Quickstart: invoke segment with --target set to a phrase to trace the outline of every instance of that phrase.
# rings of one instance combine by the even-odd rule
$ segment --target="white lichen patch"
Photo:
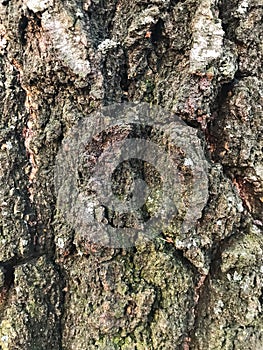
[[[192,159],[190,158],[185,158],[184,163],[185,166],[190,166],[191,168],[194,164]]]
[[[0,24],[0,53],[3,54],[4,50],[5,50],[8,43],[8,38],[7,31],[4,25],[2,24]],[[1,16],[1,12],[0,14]]]
[[[193,37],[193,42],[190,54],[190,73],[199,73],[203,72],[211,65],[212,61],[218,58],[222,55],[223,51],[223,40],[224,32],[221,25],[221,20],[212,13],[211,9],[213,0],[203,0],[200,4],[193,19],[192,25]]]
[[[131,39],[134,37],[140,37],[144,35],[145,35],[145,31],[149,29],[151,25],[157,22],[157,18],[160,12],[159,8],[157,6],[153,6],[144,10],[137,16],[135,16],[133,21],[129,27],[128,31],[128,35],[126,39],[127,42],[130,46],[134,41]]]
[[[157,6],[153,6],[153,7],[148,8],[141,12],[141,14],[135,23],[136,27],[144,26],[148,24],[154,23],[155,21],[156,16],[158,15],[160,11],[158,7]]]
[[[237,52],[230,42],[225,40],[224,45],[224,49],[223,54],[220,60],[219,67],[219,71],[221,75],[222,79],[226,80],[226,79],[230,81],[230,80],[234,79],[235,74],[238,68],[238,64],[237,60],[238,56]]]
[[[117,47],[119,43],[110,39],[106,39],[98,45],[98,50],[103,53],[106,53],[107,51]]]
[[[19,242],[19,250],[22,255],[25,253],[29,245],[30,240],[24,239],[20,239]]]
[[[214,308],[214,311],[215,315],[218,315],[223,312],[224,304],[222,300],[218,300]]]
[[[65,240],[63,238],[59,237],[57,240],[57,246],[59,249],[63,249],[65,246]]]
[[[247,10],[249,6],[249,4],[248,0],[245,0],[241,1],[239,5],[237,10],[235,11],[242,15],[246,14]]]
[[[85,45],[86,40],[82,40],[76,33],[69,31],[68,26],[69,20],[66,13],[52,15],[46,12],[42,15],[42,23],[43,27],[48,34],[53,46],[57,52],[60,60],[76,74],[82,77],[86,77],[91,71],[90,64],[87,58],[87,51]]]
[[[236,270],[233,275],[233,281],[237,282],[242,280],[242,276],[243,275],[239,274]]]
[[[1,50],[5,49],[7,45],[7,41],[5,37],[1,39],[0,40],[0,50]]]
[[[46,10],[48,8],[53,5],[53,0],[29,0],[25,1],[26,6],[35,13],[38,12],[42,12]]]

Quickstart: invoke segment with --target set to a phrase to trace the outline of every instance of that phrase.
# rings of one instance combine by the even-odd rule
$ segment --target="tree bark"
[[[261,0],[204,0],[194,1],[154,0],[148,1],[126,0],[69,0],[65,2],[58,0],[7,0],[0,3],[0,69],[1,119],[0,140],[1,178],[0,195],[1,217],[0,244],[0,349],[59,349],[126,349],[212,349],[263,349],[263,312],[262,206],[263,198],[262,134],[263,70],[262,22],[263,10]],[[190,228],[181,232],[178,222],[162,230],[151,240],[136,239],[130,247],[104,245],[86,237],[78,226],[72,226],[60,209],[55,181],[57,156],[74,128],[84,121],[87,125],[101,107],[133,101],[147,109],[160,106],[177,120],[182,120],[186,147],[191,134],[207,167],[208,195]],[[138,138],[149,130],[131,130],[127,125],[120,129],[112,129],[84,147],[88,156],[103,152],[107,144],[134,135]],[[132,170],[142,175],[154,186],[161,181],[157,172],[137,162]],[[117,192],[127,194],[129,181],[123,167],[116,174]],[[128,222],[112,211],[99,214],[115,228]],[[185,206],[191,208],[191,193],[185,181]],[[188,164],[186,156],[178,150],[172,155]],[[181,166],[183,179],[187,179],[187,170]],[[132,166],[130,162],[125,169],[129,172]],[[169,140],[164,140],[169,150]]]

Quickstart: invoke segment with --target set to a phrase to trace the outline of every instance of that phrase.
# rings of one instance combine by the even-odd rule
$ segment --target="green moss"
[[[144,100],[149,103],[152,102],[153,98],[153,95],[155,87],[155,82],[153,80],[147,79],[146,80],[141,82],[141,89],[144,93]]]

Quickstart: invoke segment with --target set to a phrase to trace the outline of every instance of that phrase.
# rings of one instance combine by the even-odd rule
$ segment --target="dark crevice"
[[[29,21],[27,17],[26,16],[22,16],[19,21],[18,28],[20,40],[22,45],[26,45],[27,41],[26,36],[26,31],[28,24]]]
[[[113,5],[103,0],[98,3],[92,2],[88,9],[87,14],[90,24],[90,29],[93,41],[96,46],[105,39],[110,37],[112,32],[114,23],[113,22],[116,11],[117,4],[117,0],[116,0]]]
[[[62,341],[63,333],[63,321],[65,302],[65,292],[64,290],[66,286],[66,279],[65,274],[61,267],[55,262],[54,257],[54,252],[49,252],[49,254],[43,253],[32,253],[26,257],[22,257],[16,256],[4,262],[0,262],[0,268],[4,275],[4,283],[0,290],[0,306],[4,306],[7,301],[9,293],[14,284],[15,272],[15,268],[24,264],[31,263],[35,260],[40,258],[46,256],[53,265],[56,272],[57,271],[60,281],[59,280],[61,294],[60,297],[60,319],[58,320],[59,350],[63,349]]]
[[[162,19],[160,18],[157,22],[151,29],[151,41],[154,45],[161,41],[163,37],[162,33],[164,28],[164,23]]]
[[[216,107],[219,108],[224,104],[228,96],[229,92],[233,90],[234,86],[238,83],[238,80],[235,78],[230,81],[231,82],[224,83],[221,87],[221,89],[217,97],[216,102]]]
[[[120,75],[121,79],[120,84],[121,88],[123,91],[125,93],[122,97],[122,102],[124,102],[128,101],[128,97],[129,96],[125,95],[127,93],[128,95],[129,86],[130,84],[128,76],[128,56],[126,50],[124,50],[123,57],[123,61],[122,65],[120,69]]]
[[[252,76],[251,73],[238,70],[237,70],[234,76],[235,85],[236,84],[241,80],[247,77],[251,77]]]
[[[24,257],[25,258],[16,256],[6,261],[2,262],[0,262],[0,268],[3,272],[4,276],[4,283],[2,287],[1,285],[0,292],[0,303],[6,303],[9,292],[12,287],[14,283],[15,274],[15,268],[18,266],[23,265],[32,261],[39,258],[45,254],[41,253],[43,254],[37,253],[39,254],[31,254],[30,256]]]
[[[40,13],[36,13],[32,12],[34,22],[37,26],[37,27],[41,28],[42,24],[41,23],[41,15]]]
[[[184,338],[188,340],[188,349],[190,350],[194,350],[196,349],[195,344],[196,332],[199,326],[199,322],[202,317],[203,312],[202,314],[203,307],[204,309],[207,304],[209,299],[209,286],[210,278],[209,274],[205,276],[200,276],[199,280],[196,285],[194,295],[195,301],[193,309],[194,317],[193,325],[192,326],[188,333],[188,335]]]
[[[14,268],[12,265],[8,264],[1,264],[0,262],[0,271],[4,280],[0,287],[0,322],[4,314],[3,311],[7,305],[8,303],[9,297],[9,293],[14,283],[14,277],[15,279],[14,272]]]
[[[235,17],[231,15],[233,11],[233,4],[227,0],[221,0],[219,6],[218,5],[219,12],[218,18],[221,19],[222,27],[225,33],[225,38],[226,38],[232,41],[236,42],[236,28],[238,28],[239,27],[240,19]]]
[[[170,6],[173,7],[180,3],[183,3],[187,0],[171,0],[170,2]]]
[[[4,276],[4,283],[0,290],[0,294],[4,292],[7,292],[10,288],[12,284],[13,286],[14,280],[14,266],[11,265],[13,264],[5,263],[0,263],[0,267]]]
[[[196,129],[200,129],[200,123],[196,120],[189,120],[182,118],[186,125],[188,125],[188,126]]]
[[[15,267],[23,265],[30,262],[35,259],[38,259],[43,256],[47,255],[46,253],[42,252],[36,252],[34,253],[29,254],[25,257],[19,256],[17,255],[13,257],[8,260],[0,262],[0,267],[6,268],[7,266],[8,270],[10,268],[15,268]]]
[[[261,309],[263,309],[263,286],[261,289],[261,295],[259,297],[259,299],[258,299],[261,306]]]

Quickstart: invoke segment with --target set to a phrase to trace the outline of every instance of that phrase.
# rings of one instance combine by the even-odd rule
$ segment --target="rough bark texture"
[[[0,95],[1,120],[0,139],[1,174],[0,195],[1,217],[0,246],[0,350],[80,349],[184,349],[211,350],[263,349],[263,295],[262,222],[263,180],[262,149],[263,33],[262,26],[263,8],[261,0],[187,0],[183,1],[165,0],[138,1],[134,0],[44,0],[2,0],[0,4]],[[163,233],[150,243],[139,242],[131,249],[113,249],[90,246],[89,242],[78,242],[76,234],[56,211],[53,172],[56,155],[63,139],[77,122],[101,106],[123,101],[140,101],[162,106],[176,115],[197,131],[204,145],[204,154],[209,164],[209,198],[200,218],[193,229],[179,239],[173,232]]]

